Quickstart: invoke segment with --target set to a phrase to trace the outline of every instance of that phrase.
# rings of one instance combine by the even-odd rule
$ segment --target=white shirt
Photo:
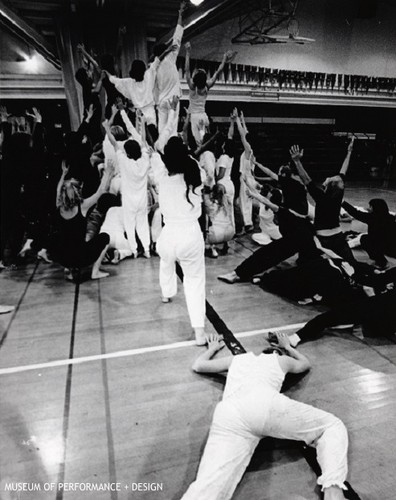
[[[141,109],[147,106],[154,105],[154,88],[156,73],[160,60],[156,57],[151,65],[146,69],[143,80],[139,82],[131,78],[118,78],[112,75],[109,76],[110,83],[113,83],[118,91],[131,101],[136,108]]]
[[[183,174],[169,175],[167,170],[159,154],[154,152],[151,159],[151,164],[153,171],[155,182],[158,187],[159,194],[158,198],[160,210],[164,219],[165,225],[187,225],[196,224],[201,214],[202,192],[202,186],[195,188],[194,192],[189,191],[189,202],[186,196],[186,186]]]
[[[147,193],[148,171],[150,166],[148,150],[142,148],[142,156],[137,161],[128,158],[124,150],[119,148],[117,151],[117,159],[121,174],[121,186],[122,202],[123,206],[133,210],[147,210]]]
[[[212,151],[204,151],[200,156],[199,160],[199,164],[201,168],[205,171],[206,177],[205,185],[212,188],[214,186],[215,182],[216,159]]]
[[[216,168],[218,173],[220,168],[221,167],[225,169],[225,173],[221,180],[231,180],[231,174],[233,162],[233,158],[232,158],[225,154],[222,154],[217,161],[217,162]]]
[[[110,235],[111,234],[118,232],[124,233],[125,230],[124,225],[123,207],[111,207],[107,212],[103,223],[101,227],[101,232],[104,232]]]
[[[159,64],[156,77],[155,92],[156,102],[160,105],[169,100],[175,95],[181,96],[181,91],[179,75],[176,63],[180,48],[183,32],[183,28],[179,23],[176,27],[173,38],[173,45],[177,45],[177,48],[165,56],[165,57]]]

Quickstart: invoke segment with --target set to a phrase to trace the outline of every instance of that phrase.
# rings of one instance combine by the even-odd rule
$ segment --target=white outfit
[[[209,119],[206,113],[205,108],[207,98],[208,94],[208,90],[206,86],[203,94],[198,93],[197,89],[191,90],[190,88],[189,95],[189,107],[191,128],[192,134],[196,142],[197,146],[201,145],[205,134],[209,125]]]
[[[110,182],[109,193],[116,195],[120,194],[121,190],[121,179],[119,167],[118,165],[116,152],[113,146],[108,138],[107,133],[103,142],[103,151],[105,159],[105,163],[107,167],[109,162],[112,162],[114,166],[114,175]],[[121,145],[126,141],[117,141]]]
[[[229,204],[228,198],[224,197],[224,205],[220,206],[217,202],[211,201],[209,197],[205,197],[205,206],[209,219],[209,226],[207,236],[207,242],[211,245],[225,243],[231,240],[235,233],[235,226],[233,220],[233,206]]]
[[[240,165],[240,175],[241,173],[240,188],[239,201],[243,219],[244,226],[249,226],[253,225],[252,218],[252,207],[253,209],[252,199],[248,195],[248,189],[242,177],[245,174],[248,178],[253,176],[254,165],[251,160],[251,158],[248,158],[245,151],[241,154]]]
[[[206,180],[205,185],[211,188],[215,185],[215,181],[216,161],[213,151],[205,151],[200,155],[199,162],[200,168],[204,169],[206,176]]]
[[[135,234],[135,230],[145,251],[149,252],[150,240],[150,236],[148,218],[148,202],[147,193],[148,171],[150,166],[149,157],[147,150],[143,148],[141,157],[136,161],[128,158],[123,148],[117,150],[117,159],[121,174],[121,183],[122,205],[124,213],[124,224],[131,250],[135,255],[137,252],[137,244]]]
[[[226,195],[230,205],[232,208],[232,220],[235,232],[234,204],[235,188],[233,181],[232,183],[231,177],[232,167],[234,159],[225,154],[222,154],[217,161],[216,168],[217,172],[219,173],[220,168],[224,168],[225,172],[224,176],[218,180],[218,183],[223,185],[226,190]]]
[[[165,57],[160,63],[157,72],[155,91],[155,99],[157,103],[158,117],[158,128],[160,134],[168,123],[170,107],[169,102],[174,95],[181,97],[181,91],[180,80],[176,62],[179,52],[184,29],[179,23],[174,32],[172,44],[177,46],[177,48],[165,56]],[[179,103],[177,109],[172,121],[171,128],[171,135],[177,135],[177,130],[179,111]]]
[[[110,236],[109,248],[113,248],[118,250],[120,255],[120,261],[133,254],[128,241],[125,237],[124,215],[124,211],[122,207],[112,207],[107,211],[105,219],[101,227],[101,231],[106,233]]]
[[[159,154],[152,154],[151,162],[156,184],[159,190],[159,195],[158,199],[160,208],[165,223],[157,243],[157,251],[160,256],[160,285],[163,297],[169,298],[177,294],[177,278],[175,264],[179,262],[184,274],[183,284],[187,306],[192,327],[195,328],[204,327],[205,319],[205,273],[204,242],[203,237],[198,221],[201,214],[201,186],[189,192],[190,204],[186,197],[186,187],[183,174],[178,174],[170,176]]]
[[[274,222],[274,212],[270,209],[265,207],[264,205],[260,204],[260,210],[259,214],[260,220],[260,226],[261,232],[252,235],[252,239],[257,243],[261,245],[265,245],[270,244],[272,240],[276,240],[282,238],[282,236],[277,225]]]
[[[348,437],[344,424],[334,415],[308,405],[293,400],[279,393],[285,374],[279,364],[278,354],[263,354],[256,356],[252,353],[235,356],[231,364],[222,401],[216,407],[207,443],[199,467],[196,479],[189,488],[181,500],[227,500],[231,498],[261,438],[267,436],[276,438],[303,441],[307,444],[316,448],[318,461],[323,472],[316,482],[324,488],[336,486],[346,489],[344,483],[347,473],[347,459]]]
[[[177,136],[177,130],[178,112],[179,114],[178,108],[176,110],[170,109],[167,113],[167,121],[164,126],[160,129],[158,138],[154,146],[156,150],[162,153],[164,152],[164,149],[170,137]],[[176,133],[174,126],[176,122]]]
[[[154,104],[154,87],[156,75],[156,72],[160,62],[159,58],[155,58],[151,65],[146,69],[143,80],[139,82],[131,78],[118,78],[112,75],[109,76],[110,83],[113,83],[118,91],[132,102],[135,108],[140,109],[145,117],[146,121],[148,125],[157,123]]]

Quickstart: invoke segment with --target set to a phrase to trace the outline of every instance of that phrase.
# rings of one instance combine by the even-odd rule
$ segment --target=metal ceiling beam
[[[219,16],[220,12],[230,8],[241,2],[241,0],[208,0],[198,8],[197,8],[195,12],[185,19],[184,26],[184,38],[187,39],[198,33],[209,23],[214,22],[214,19]],[[169,43],[172,39],[174,31],[174,27],[173,27],[159,39],[157,43]],[[177,16],[175,11],[175,23]]]
[[[61,71],[61,64],[52,46],[31,26],[0,0],[0,24],[6,27],[10,30],[17,36],[23,40],[28,44],[32,45],[36,50],[40,54],[57,69]]]

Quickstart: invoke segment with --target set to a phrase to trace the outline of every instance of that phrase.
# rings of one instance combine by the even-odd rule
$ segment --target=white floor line
[[[105,354],[88,356],[70,359],[65,359],[42,363],[5,368],[0,369],[0,375],[4,375],[17,373],[34,370],[38,370],[84,363],[88,362],[97,361],[108,359],[127,357],[154,352],[176,349],[192,346],[195,346],[195,341],[183,341],[170,344],[120,351]],[[242,332],[235,334],[235,337],[240,338],[244,338],[274,331],[295,330],[302,327],[306,323],[300,323],[276,327]]]

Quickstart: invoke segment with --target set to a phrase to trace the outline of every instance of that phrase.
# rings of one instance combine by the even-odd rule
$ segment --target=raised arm
[[[297,171],[304,185],[308,185],[312,182],[311,178],[304,168],[302,164],[301,159],[303,156],[304,150],[300,149],[298,145],[293,145],[290,150],[290,154],[293,161],[297,169]]]
[[[110,124],[108,120],[105,120],[102,124],[105,131],[107,135],[110,142],[116,151],[121,148],[120,143],[119,145],[111,131],[111,128]]]
[[[253,152],[251,147],[249,143],[246,139],[247,132],[243,126],[239,116],[237,114],[236,118],[236,122],[237,126],[245,152],[246,155],[249,159]],[[234,112],[235,114],[235,109]]]
[[[339,173],[341,174],[339,175],[346,175],[347,172],[349,167],[350,162],[350,158],[352,153],[355,137],[353,136],[348,146],[347,154],[345,158]]]
[[[57,185],[56,194],[56,207],[59,208],[60,206],[60,192],[66,176],[69,170],[69,169],[66,165],[65,159],[64,161],[63,159],[62,166],[62,173]]]
[[[230,140],[232,140],[234,136],[234,135],[236,116],[235,117],[233,113],[230,116],[230,123],[227,138]]]
[[[191,45],[188,41],[185,45],[186,52],[185,59],[185,75],[186,81],[190,89],[190,90],[194,90],[194,85],[191,76],[190,67],[190,63]]]
[[[215,83],[220,73],[224,69],[225,65],[227,62],[231,62],[234,58],[237,52],[227,51],[228,52],[224,53],[222,61],[213,75],[212,78],[207,81],[207,86],[209,90]]]
[[[296,349],[291,346],[289,338],[287,334],[283,332],[277,332],[278,344],[287,352],[288,356],[279,356],[279,363],[283,370],[287,373],[294,373],[296,374],[305,372],[311,368],[311,364],[307,357],[300,352]]]
[[[81,205],[81,210],[83,215],[85,216],[91,207],[95,205],[99,199],[101,195],[107,192],[110,186],[111,179],[113,178],[114,172],[114,165],[112,161],[109,161],[107,164],[98,189],[93,195],[88,198],[84,199]]]
[[[198,157],[203,152],[204,152],[211,143],[217,138],[220,133],[220,131],[216,131],[215,134],[210,137],[208,141],[207,141],[194,151],[194,156]]]
[[[77,47],[78,52],[82,54],[95,68],[98,71],[102,70],[101,69],[99,65],[95,59],[86,51],[84,44],[78,44]]]
[[[127,130],[131,135],[133,140],[137,141],[141,147],[142,145],[142,137],[138,132],[130,120],[125,110],[125,107],[123,103],[122,104],[118,104],[119,110],[120,108],[120,114],[123,121],[125,125]]]
[[[182,29],[183,27],[183,14],[186,9],[187,4],[185,0],[182,0],[179,7],[178,15],[177,26],[180,26]],[[176,30],[173,39],[173,43],[176,44],[178,40],[176,36]],[[180,44],[180,43],[181,39],[179,42],[179,46]]]
[[[264,166],[255,160],[254,163],[260,170],[273,180],[279,181],[278,180],[278,175],[271,170],[267,167]]]
[[[200,373],[219,373],[226,372],[229,368],[231,364],[233,357],[229,356],[217,359],[212,359],[216,354],[219,351],[223,348],[225,344],[222,340],[214,340],[210,339],[208,343],[208,349],[201,354],[195,361],[192,366],[193,371]]]

